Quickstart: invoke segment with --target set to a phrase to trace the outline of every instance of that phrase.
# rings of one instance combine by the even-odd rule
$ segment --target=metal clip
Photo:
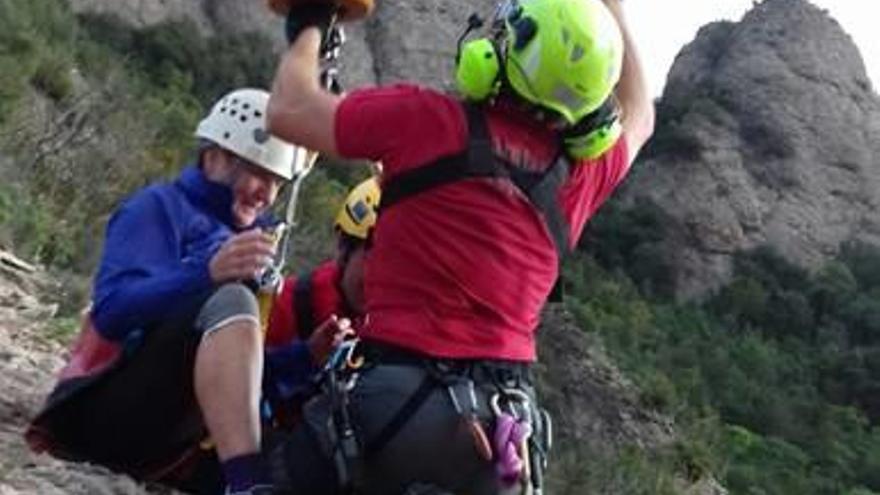
[[[345,363],[347,367],[353,370],[360,369],[364,365],[365,361],[365,357],[362,355],[354,355],[358,344],[360,342],[359,339],[351,339],[345,342],[351,343],[348,346],[347,351],[345,357]]]
[[[493,412],[496,416],[500,416],[505,411],[502,411],[500,402],[503,397],[508,406],[509,413],[517,419],[525,420],[531,422],[532,418],[531,409],[531,402],[529,397],[524,391],[517,389],[505,388],[500,392],[496,393],[491,397],[490,404]],[[518,403],[522,407],[520,412],[514,407],[514,403]]]

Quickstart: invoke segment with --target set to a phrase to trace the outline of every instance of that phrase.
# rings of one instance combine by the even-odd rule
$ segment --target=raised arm
[[[616,19],[623,35],[624,45],[624,53],[621,77],[616,90],[616,96],[621,108],[621,121],[629,152],[630,165],[641,148],[653,133],[655,116],[653,103],[648,88],[642,64],[636,46],[626,22],[622,4],[622,0],[603,0]]]
[[[283,139],[326,155],[338,156],[334,132],[335,113],[341,98],[320,86],[318,60],[321,35],[317,27],[308,27],[301,32],[284,55],[276,72],[268,108],[268,126],[271,133]]]

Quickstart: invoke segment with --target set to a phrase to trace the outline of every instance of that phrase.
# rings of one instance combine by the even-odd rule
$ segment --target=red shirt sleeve
[[[291,275],[283,280],[281,292],[273,303],[266,335],[266,346],[270,348],[284,345],[299,339],[302,331],[307,329],[301,328],[303,315],[297,314],[303,301],[297,301],[297,284],[302,280],[308,280],[310,285],[308,292],[310,299],[305,305],[312,313],[309,317],[315,326],[319,325],[332,315],[352,317],[345,313],[340,290],[337,283],[341,275],[339,269],[334,260],[328,260],[312,270],[297,277]]]
[[[382,162],[386,177],[433,161],[443,156],[460,151],[464,148],[467,136],[467,125],[461,104],[452,97],[430,89],[412,85],[397,85],[389,87],[369,88],[354,91],[345,97],[338,108],[335,119],[335,136],[338,150],[341,156],[352,159],[367,159]]]
[[[570,179],[560,191],[559,196],[560,203],[570,223],[570,248],[575,246],[581,234],[586,223],[623,180],[629,170],[629,154],[625,139],[621,137],[611,149],[596,159],[584,159],[573,164]]]

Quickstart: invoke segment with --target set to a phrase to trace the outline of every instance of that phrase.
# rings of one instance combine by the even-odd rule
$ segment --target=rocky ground
[[[6,252],[0,251],[0,486],[0,495],[36,494],[45,495],[142,495],[162,493],[156,490],[141,486],[125,476],[115,475],[100,467],[62,462],[43,455],[33,454],[24,443],[22,432],[28,420],[38,408],[53,383],[54,374],[63,363],[64,349],[61,344],[46,336],[50,334],[49,322],[56,310],[56,306],[43,303],[34,295],[50,287],[48,279],[37,270]]]

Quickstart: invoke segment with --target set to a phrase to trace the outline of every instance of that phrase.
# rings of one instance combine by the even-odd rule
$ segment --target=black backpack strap
[[[294,316],[297,321],[298,335],[301,341],[306,342],[316,328],[314,309],[312,301],[313,272],[309,271],[298,277],[294,288],[293,297],[293,306]]]
[[[463,104],[468,123],[468,145],[465,151],[441,158],[432,163],[403,172],[383,184],[381,209],[386,209],[406,198],[439,186],[470,178],[493,177],[510,179],[528,198],[535,208],[541,212],[555,245],[560,258],[568,252],[568,224],[558,204],[558,192],[570,173],[567,159],[560,154],[551,166],[540,172],[526,171],[503,160],[494,153],[486,119],[480,106]]]
[[[403,172],[383,184],[382,188],[381,209],[386,209],[404,199],[437,187],[469,178],[484,177],[509,177],[506,168],[497,166],[492,149],[486,121],[479,107],[472,105],[464,105],[468,123],[469,143],[467,148],[459,153],[441,158],[432,163]]]
[[[559,205],[558,196],[559,191],[569,175],[569,161],[563,156],[559,156],[546,172],[533,173],[512,169],[511,177],[513,181],[543,215],[545,223],[552,237],[561,260],[568,252],[569,240],[569,225]]]

